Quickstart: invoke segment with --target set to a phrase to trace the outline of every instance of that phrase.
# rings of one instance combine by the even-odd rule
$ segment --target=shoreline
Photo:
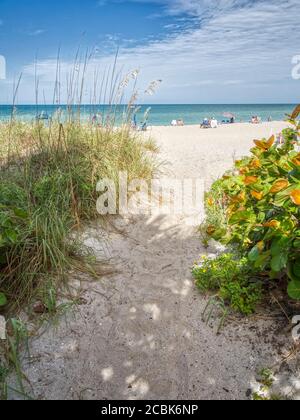
[[[288,123],[284,120],[275,120],[271,121],[263,121],[258,124],[254,124],[250,122],[237,122],[233,124],[225,124],[219,123],[217,129],[225,127],[247,126],[256,127],[263,126],[269,124],[269,125],[276,124],[281,124]],[[161,125],[163,124],[148,124],[148,130],[152,128],[170,128],[174,129],[178,128],[182,129],[188,127],[200,127],[201,123],[200,122],[196,124],[185,124],[182,126],[173,126],[170,124]],[[30,120],[26,120],[21,118],[15,118],[14,121],[26,124],[30,124],[37,121],[34,117]],[[2,120],[0,116],[0,124],[6,124],[11,122],[11,119],[8,117],[7,119],[3,119]],[[82,119],[82,123],[90,122],[89,119]],[[216,130],[209,128],[207,129],[203,129],[203,131],[212,130]],[[116,129],[122,126],[115,124]],[[50,120],[45,120],[48,121]]]
[[[216,130],[220,128],[227,127],[245,126],[258,127],[263,125],[264,126],[268,124],[270,125],[275,124],[289,124],[284,120],[275,120],[271,121],[262,121],[262,122],[258,124],[254,124],[250,122],[237,122],[233,124],[223,124],[219,123],[218,128],[214,129],[210,128],[206,129],[203,129],[203,131]],[[148,129],[153,128],[164,128],[168,127],[173,129],[180,128],[180,129],[188,127],[198,127],[200,126],[200,122],[197,124],[186,124],[182,126],[171,126],[171,124],[165,125],[156,125],[150,124],[148,125]]]

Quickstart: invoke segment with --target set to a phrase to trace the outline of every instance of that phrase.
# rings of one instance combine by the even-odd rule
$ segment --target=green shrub
[[[223,284],[220,289],[220,296],[224,301],[228,301],[231,307],[235,310],[245,315],[249,315],[255,312],[257,305],[261,300],[262,296],[262,292],[261,285],[253,283],[245,282],[244,284],[238,281],[233,282],[228,282],[227,284]]]
[[[207,220],[202,229],[208,237],[217,240],[230,247],[237,248],[247,260],[249,267],[265,276],[269,275],[270,282],[275,282],[285,278],[289,297],[300,301],[300,154],[297,149],[300,124],[296,119],[300,112],[299,105],[288,120],[293,126],[283,131],[284,142],[282,146],[276,145],[274,135],[269,139],[255,140],[255,147],[251,150],[252,155],[236,162],[234,170],[227,173],[213,185],[211,190],[206,199],[207,215]]]
[[[196,284],[200,290],[204,292],[208,290],[213,291],[219,290],[222,285],[223,284],[241,277],[245,277],[249,271],[245,259],[241,260],[237,258],[232,254],[222,254],[214,260],[204,256],[200,261],[193,269],[193,274],[196,280]]]
[[[252,279],[254,275],[253,271],[249,267],[248,262],[246,258],[240,258],[230,252],[229,254],[223,254],[214,259],[203,257],[199,263],[193,267],[193,275],[196,280],[196,286],[203,292],[209,291],[216,292],[221,299],[229,304],[232,309],[246,315],[253,313],[262,296],[262,291],[260,283],[253,283]]]

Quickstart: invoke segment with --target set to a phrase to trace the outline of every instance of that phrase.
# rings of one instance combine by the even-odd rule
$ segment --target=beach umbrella
[[[228,118],[232,119],[230,118],[236,118],[236,117],[233,113],[227,112],[226,111],[223,115],[223,117]]]

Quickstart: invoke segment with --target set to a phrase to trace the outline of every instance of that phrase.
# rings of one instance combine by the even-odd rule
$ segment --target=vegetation
[[[100,217],[96,208],[97,193],[96,188],[97,182],[103,178],[109,178],[115,181],[117,186],[119,171],[127,171],[129,180],[136,178],[151,179],[154,168],[153,152],[156,150],[153,142],[144,142],[125,126],[118,129],[109,127],[99,127],[92,124],[82,124],[75,121],[63,123],[53,121],[49,126],[40,122],[22,123],[13,120],[10,124],[0,124],[1,159],[0,164],[0,315],[5,314],[7,319],[7,340],[0,344],[0,399],[5,399],[9,390],[28,398],[23,387],[24,380],[19,359],[20,347],[26,340],[26,328],[20,320],[9,317],[18,313],[19,309],[33,301],[33,312],[58,316],[70,307],[73,303],[58,303],[58,294],[62,287],[67,284],[69,270],[88,271],[96,275],[96,267],[90,265],[90,259],[80,240],[80,227],[85,223]],[[11,367],[15,370],[18,389],[12,389],[6,382]]]
[[[17,318],[20,309],[29,309],[30,314],[41,314],[41,321],[48,315],[59,316],[81,299],[68,294],[68,299],[59,299],[63,286],[67,286],[70,271],[88,272],[95,276],[102,273],[80,241],[80,228],[99,217],[96,204],[98,198],[97,183],[102,179],[111,179],[118,189],[120,172],[127,172],[129,182],[134,179],[152,180],[155,167],[154,156],[158,149],[152,140],[144,140],[131,129],[131,123],[134,119],[134,114],[140,109],[134,105],[138,99],[137,82],[139,71],[135,70],[123,76],[117,68],[117,54],[113,64],[101,79],[99,70],[95,71],[93,77],[87,77],[87,71],[92,55],[87,51],[83,56],[79,48],[76,54],[73,66],[68,72],[66,86],[61,79],[60,65],[60,50],[58,54],[56,78],[54,82],[53,104],[60,104],[63,97],[67,105],[64,110],[60,108],[50,118],[43,113],[30,122],[24,122],[18,118],[15,104],[22,77],[18,81],[13,92],[12,113],[9,121],[0,123],[0,316],[4,315],[7,321],[6,326],[7,340],[0,342],[0,399],[6,398],[8,389],[7,379],[11,366],[16,371],[18,392],[25,398],[19,353],[28,335],[25,324]],[[91,119],[81,117],[83,94],[91,89]],[[39,105],[39,76],[36,68],[36,104]],[[123,106],[125,93],[130,87],[128,106]],[[151,82],[149,92],[153,94],[159,82]],[[109,106],[100,107],[100,102]]]
[[[257,382],[259,386],[258,391],[253,393],[252,400],[257,401],[277,401],[288,400],[288,397],[283,395],[273,393],[272,389],[275,382],[276,378],[273,371],[267,368],[263,368],[258,375]]]
[[[73,121],[68,123],[52,122],[49,127],[39,122],[29,124],[14,121],[8,124],[0,124],[0,143],[2,147],[0,178],[0,308],[15,309],[30,298],[37,290],[41,296],[49,295],[40,289],[52,287],[50,277],[58,286],[65,278],[68,270],[81,265],[80,258],[82,251],[76,235],[72,234],[83,222],[97,218],[96,202],[97,198],[96,187],[98,180],[106,177],[115,180],[117,186],[119,171],[127,171],[129,178],[150,178],[154,169],[151,154],[147,154],[147,146],[126,127],[118,129],[96,127],[91,124],[81,124]]]
[[[288,119],[292,127],[283,131],[283,145],[276,144],[274,135],[269,139],[255,140],[255,146],[251,151],[251,156],[235,162],[235,168],[213,184],[206,201],[207,219],[201,230],[205,240],[212,238],[222,243],[231,250],[231,254],[222,256],[213,261],[206,261],[193,271],[200,289],[218,289],[220,296],[229,301],[232,307],[246,314],[251,313],[259,300],[261,287],[280,287],[284,284],[290,298],[300,301],[300,155],[297,149],[300,124],[296,119],[300,113],[299,105]]]
[[[255,311],[256,305],[260,302],[262,295],[261,284],[253,282],[253,277],[254,273],[250,269],[246,258],[239,258],[233,254],[224,254],[214,259],[210,259],[204,256],[201,260],[193,269],[193,274],[196,280],[196,284],[201,292],[209,291],[218,292],[218,296],[226,303],[228,303],[234,309],[248,316]]]

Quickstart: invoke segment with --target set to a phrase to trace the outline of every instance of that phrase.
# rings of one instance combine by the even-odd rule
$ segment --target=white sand
[[[229,323],[219,336],[216,335],[217,319],[209,325],[202,321],[202,314],[207,301],[195,288],[190,271],[193,262],[204,250],[194,227],[187,225],[185,218],[178,216],[141,216],[126,220],[119,219],[114,221],[123,233],[112,231],[104,233],[101,229],[91,228],[86,234],[86,243],[92,247],[98,259],[108,260],[119,271],[115,275],[105,278],[97,283],[83,284],[83,296],[87,303],[77,309],[72,317],[69,313],[66,324],[63,320],[57,328],[51,328],[42,336],[31,343],[32,360],[24,359],[24,367],[27,378],[31,381],[32,393],[38,398],[55,399],[249,399],[258,369],[272,366],[280,360],[279,353],[289,341],[277,322],[264,320],[245,320]],[[234,158],[248,153],[253,139],[271,135],[285,127],[286,123],[270,123],[256,126],[246,124],[221,127],[215,130],[201,130],[197,127],[154,127],[150,133],[158,142],[161,148],[161,158],[169,162],[164,171],[179,177],[205,177],[207,184],[231,166]],[[208,252],[213,254],[217,252],[213,246]]]
[[[253,140],[271,136],[278,133],[288,125],[284,122],[273,122],[258,125],[248,124],[238,124],[221,126],[217,129],[201,129],[197,126],[173,127],[152,127],[149,131],[153,137],[161,146],[163,160],[164,159],[169,162],[171,171],[179,177],[203,176],[208,182],[212,179],[216,179],[232,166],[234,159],[249,154],[249,150],[253,145]]]

